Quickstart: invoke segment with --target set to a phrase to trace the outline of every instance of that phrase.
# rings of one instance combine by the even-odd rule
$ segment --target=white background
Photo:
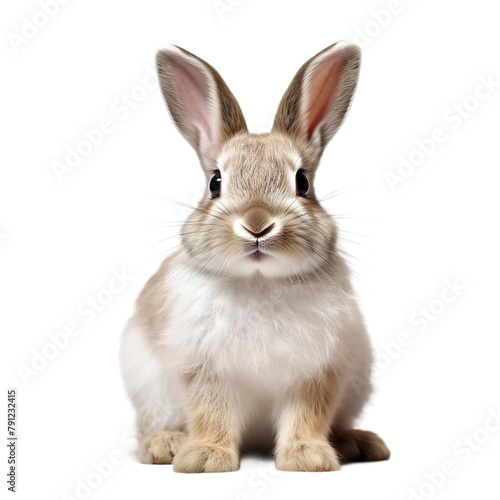
[[[111,498],[197,498],[227,500],[278,498],[397,499],[499,497],[498,478],[500,427],[489,415],[500,415],[498,347],[499,259],[498,219],[500,86],[498,10],[492,0],[309,1],[223,0],[218,11],[211,0],[175,1],[71,0],[46,20],[36,0],[3,3],[1,17],[0,287],[3,387],[18,389],[18,499]],[[157,87],[148,78],[157,48],[173,42],[206,59],[220,71],[239,100],[252,132],[269,130],[279,100],[298,67],[321,49],[342,38],[363,45],[363,63],[359,86],[349,118],[323,156],[316,186],[321,196],[339,188],[342,193],[324,203],[343,228],[343,248],[350,253],[358,291],[378,360],[375,395],[358,426],[380,433],[393,451],[390,462],[350,465],[335,473],[277,473],[271,460],[244,456],[239,473],[203,475],[176,475],[170,466],[141,466],[131,453],[134,415],[121,384],[117,353],[121,331],[139,291],[176,240],[176,228],[162,223],[182,221],[187,211],[157,198],[163,196],[193,204],[205,188],[196,156],[172,125]],[[112,128],[75,168],[58,179],[53,163],[64,162],[68,147],[75,148],[104,118]],[[93,317],[84,313],[88,297],[111,298],[105,291],[113,272],[124,271],[133,278]],[[396,173],[402,157],[420,164],[391,190],[386,172]],[[60,332],[73,321],[81,331],[55,352],[49,334]],[[440,298],[448,279],[461,289],[444,304]],[[98,474],[93,464],[111,460],[116,464]],[[442,129],[440,144],[429,144],[435,128]],[[489,92],[479,87],[481,79],[497,82]],[[414,141],[423,141],[430,153],[423,157]],[[22,377],[23,366],[31,369],[34,356],[36,370]],[[421,306],[435,312],[423,320]],[[404,332],[405,346],[395,344]],[[45,26],[25,27],[32,20]],[[81,482],[91,482],[87,492]]]

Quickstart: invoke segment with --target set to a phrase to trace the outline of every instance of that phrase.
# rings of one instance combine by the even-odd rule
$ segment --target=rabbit
[[[173,464],[173,471],[188,473],[238,471],[241,452],[257,449],[273,452],[277,469],[287,471],[336,471],[343,462],[388,460],[390,453],[383,440],[374,433],[353,428],[370,395],[371,347],[350,280],[350,272],[337,247],[337,226],[315,197],[314,178],[322,152],[342,124],[357,85],[361,57],[359,47],[342,41],[323,49],[300,68],[281,100],[270,133],[249,134],[240,106],[219,73],[208,63],[180,47],[170,46],[157,52],[156,61],[161,90],[175,126],[196,151],[206,180],[206,194],[181,228],[181,247],[164,261],[142,291],[122,337],[120,361],[125,387],[137,414],[138,459],[144,463]]]

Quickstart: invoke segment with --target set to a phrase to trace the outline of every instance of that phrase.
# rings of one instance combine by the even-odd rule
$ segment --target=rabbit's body
[[[192,371],[202,370],[207,379],[214,376],[221,381],[221,389],[233,399],[242,428],[262,430],[263,423],[272,427],[265,430],[271,433],[280,405],[288,389],[320,374],[329,366],[342,374],[342,386],[339,390],[339,408],[335,422],[350,425],[357,416],[369,394],[369,384],[362,384],[361,391],[356,385],[370,367],[371,355],[367,336],[350,288],[345,266],[340,257],[334,264],[337,275],[344,278],[333,283],[323,276],[302,280],[295,278],[279,281],[216,278],[200,275],[198,270],[189,269],[189,259],[181,251],[166,261],[138,301],[138,308],[125,333],[122,348],[122,364],[129,396],[140,411],[139,418],[150,433],[165,429],[180,430],[187,427],[185,400],[181,388],[183,375]],[[247,433],[247,448],[261,438]],[[148,366],[142,377],[138,377],[137,364]],[[326,277],[332,274],[332,269],[324,269]]]
[[[386,459],[390,453],[376,434],[351,429],[372,391],[369,379],[372,357],[367,334],[351,287],[349,271],[337,248],[337,226],[315,197],[313,181],[321,153],[342,122],[354,91],[359,67],[359,49],[341,42],[322,51],[300,69],[280,104],[272,132],[260,135],[249,134],[239,105],[218,73],[206,62],[175,46],[157,54],[161,86],[175,124],[196,150],[206,176],[207,194],[182,226],[182,249],[170,256],[146,285],[123,337],[121,363],[126,387],[137,412],[139,456],[145,463],[173,463],[177,472],[209,472],[237,470],[240,448],[275,448],[277,467],[283,470],[320,471],[338,469],[341,461]]]

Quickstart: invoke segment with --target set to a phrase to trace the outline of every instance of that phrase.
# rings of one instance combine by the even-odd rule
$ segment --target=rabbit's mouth
[[[256,248],[253,252],[249,254],[249,256],[252,260],[259,261],[265,258],[267,255],[258,248]]]

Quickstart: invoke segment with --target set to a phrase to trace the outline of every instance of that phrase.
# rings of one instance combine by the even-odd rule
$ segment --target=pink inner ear
[[[172,62],[171,68],[173,80],[177,88],[177,96],[188,120],[197,125],[200,129],[204,130],[209,139],[212,139],[211,117],[209,84],[206,77],[201,70],[188,64],[181,59],[175,58]]]
[[[339,84],[340,79],[346,60],[341,52],[332,55],[319,63],[313,70],[309,80],[309,98],[307,114],[307,128],[309,139],[318,125],[331,110],[334,105],[333,101]]]

